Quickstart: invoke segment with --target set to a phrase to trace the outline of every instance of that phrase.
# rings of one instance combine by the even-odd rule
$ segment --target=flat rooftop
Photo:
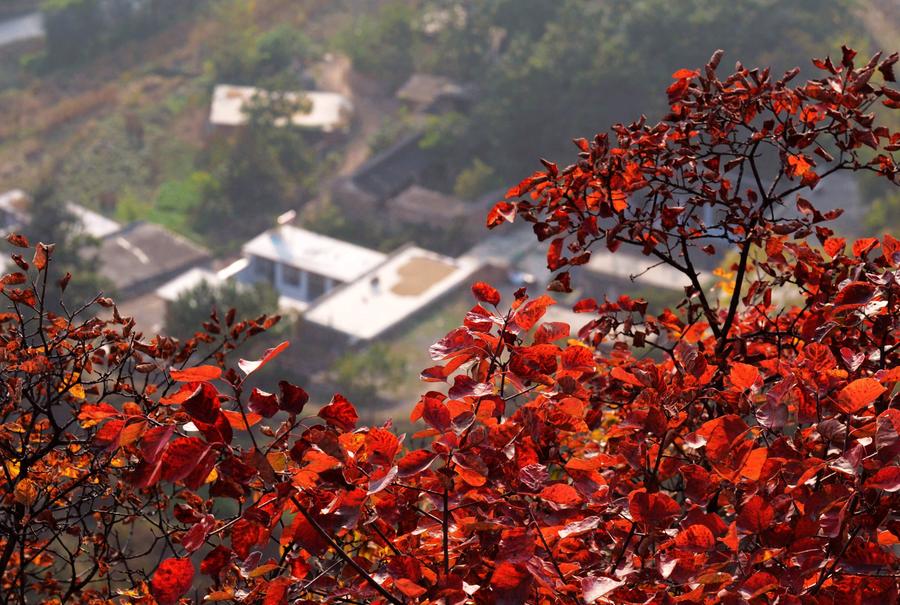
[[[348,125],[353,106],[349,99],[338,93],[319,91],[292,91],[279,94],[288,102],[309,103],[308,111],[298,111],[291,117],[291,124],[300,128],[330,132],[344,128]],[[246,124],[249,119],[244,109],[255,99],[263,101],[272,93],[258,88],[220,84],[214,90],[209,119],[211,124],[222,126],[240,126]]]
[[[335,290],[318,301],[306,313],[303,319],[332,329],[357,339],[366,340],[375,338],[467,281],[482,266],[481,262],[471,257],[450,258],[415,246],[407,246],[396,252],[383,263],[355,281]]]
[[[386,254],[290,225],[283,225],[262,233],[245,244],[242,249],[244,254],[257,256],[343,282],[352,282],[386,260]]]

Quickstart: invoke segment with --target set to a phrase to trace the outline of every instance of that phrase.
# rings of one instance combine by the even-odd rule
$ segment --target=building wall
[[[262,280],[266,281],[272,285],[280,295],[306,302],[311,302],[340,285],[338,281],[315,273],[297,269],[288,265],[259,257],[250,256],[250,267],[251,281]]]

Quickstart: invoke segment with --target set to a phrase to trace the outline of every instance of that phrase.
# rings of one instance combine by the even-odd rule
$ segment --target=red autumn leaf
[[[82,405],[78,414],[78,418],[82,423],[85,428],[92,426],[107,418],[120,416],[121,412],[107,403],[102,402],[97,404],[93,404],[87,403]]]
[[[280,392],[278,399],[278,407],[282,410],[294,415],[300,414],[309,399],[308,393],[303,389],[284,380],[280,380],[278,384]]]
[[[742,597],[750,601],[780,587],[782,583],[772,574],[765,572],[756,572],[741,585],[739,592]]]
[[[319,411],[318,416],[324,420],[330,425],[335,427],[343,431],[352,431],[355,427],[358,420],[358,415],[353,405],[345,398],[339,394],[335,394],[329,404],[324,407]]]
[[[242,415],[239,411],[221,410],[220,412],[230,427],[235,430],[246,430],[256,424],[262,419],[261,415],[251,412],[247,412]]]
[[[707,526],[700,524],[694,524],[680,531],[676,536],[675,543],[678,548],[701,553],[709,552],[713,550],[716,542],[715,537]]]
[[[774,510],[762,496],[754,495],[746,501],[741,508],[736,521],[738,529],[750,534],[758,534],[768,529],[771,525],[774,519]]]
[[[234,553],[242,560],[247,558],[253,549],[268,540],[269,534],[268,528],[256,520],[243,517],[235,522],[231,529],[231,540]]]
[[[29,248],[30,246],[28,239],[23,235],[16,233],[11,233],[5,237],[6,239],[11,245],[22,248]]]
[[[287,605],[288,601],[287,595],[289,588],[297,582],[288,576],[281,576],[268,583],[265,592],[265,597],[263,601],[263,605]]]
[[[824,246],[825,251],[830,257],[834,258],[844,250],[846,240],[843,238],[830,238],[825,241]]]
[[[861,378],[850,383],[839,392],[837,400],[837,406],[842,412],[852,414],[857,412],[870,405],[887,390],[876,380],[872,378]]]
[[[540,325],[536,331],[534,337],[534,344],[540,344],[551,343],[551,342],[569,337],[570,333],[570,329],[569,325],[563,322],[548,322]]]
[[[541,491],[540,496],[541,500],[549,502],[554,508],[561,509],[573,508],[582,503],[583,499],[576,489],[570,485],[565,483],[557,483],[546,487]]]
[[[524,603],[524,597],[527,592],[532,580],[532,576],[523,566],[507,562],[501,562],[494,570],[490,579],[490,585],[497,594],[496,602],[505,604]]]
[[[491,229],[505,222],[513,222],[516,212],[515,205],[509,202],[502,201],[495,204],[487,216],[486,225],[489,229]]]
[[[480,302],[482,302],[496,306],[500,302],[501,298],[499,291],[489,284],[480,281],[473,284],[471,289],[476,299]]]
[[[25,274],[20,272],[15,272],[7,274],[0,278],[0,282],[4,285],[19,285],[24,283],[28,280]]]
[[[879,245],[877,238],[862,238],[855,241],[852,248],[853,256],[859,258],[864,257],[867,253]]]
[[[184,369],[178,369],[174,368],[170,369],[170,375],[173,380],[179,382],[202,382],[215,380],[221,377],[222,373],[222,369],[216,366],[205,365]]]
[[[398,466],[393,466],[382,473],[378,474],[373,474],[370,478],[367,494],[369,495],[376,494],[387,488],[391,484],[398,474]]]
[[[545,294],[540,297],[527,302],[517,311],[514,317],[514,322],[521,330],[526,331],[530,330],[543,316],[546,312],[547,308],[556,302]]]
[[[406,477],[420,473],[429,467],[436,457],[435,453],[424,450],[415,450],[410,452],[400,459],[398,463],[399,477]]]
[[[376,427],[368,430],[365,437],[365,447],[370,462],[380,465],[391,465],[400,448],[400,442],[396,435],[389,431],[381,428]]]
[[[200,570],[202,574],[215,577],[228,563],[231,559],[233,555],[231,550],[224,546],[218,545],[204,557],[200,566]]]
[[[200,520],[194,523],[182,539],[181,543],[185,550],[189,553],[196,551],[203,545],[210,532],[215,528],[215,516],[207,514],[202,516]]]
[[[274,347],[269,349],[264,353],[263,357],[258,360],[249,361],[243,359],[239,360],[238,365],[243,372],[247,376],[257,371],[268,363],[282,352],[289,346],[289,342],[285,341]]]
[[[171,425],[167,426],[154,427],[146,431],[142,436],[140,445],[141,453],[145,461],[153,463],[157,461],[174,433],[175,427]]]
[[[35,247],[35,251],[32,263],[35,268],[39,271],[43,271],[47,264],[51,252],[54,246],[42,243],[38,243]]]
[[[852,282],[843,287],[834,298],[833,303],[835,306],[852,305],[856,306],[868,303],[873,297],[876,291],[875,286],[869,283],[861,282]]]
[[[900,467],[896,466],[887,466],[878,470],[875,475],[866,480],[865,485],[866,488],[883,490],[887,492],[895,492],[900,491]]]
[[[451,421],[450,412],[446,405],[437,397],[426,394],[422,399],[423,406],[422,417],[429,426],[441,432],[445,432],[450,429]]]
[[[195,571],[190,559],[170,558],[162,561],[154,573],[150,587],[151,593],[159,605],[175,605],[183,595],[191,589]]]
[[[637,379],[637,377],[620,367],[613,367],[610,373],[611,377],[633,386],[644,387],[645,385]]]
[[[731,366],[729,377],[733,385],[742,391],[750,389],[755,385],[760,375],[757,367],[738,362],[733,362]]]
[[[161,457],[162,465],[162,479],[171,482],[177,482],[186,478],[196,467],[202,458],[211,447],[198,437],[180,437],[168,444]]]
[[[192,383],[184,387],[180,393],[190,393],[189,396],[181,401],[182,408],[194,419],[205,423],[215,423],[220,411],[220,403],[218,393],[215,388],[207,382],[198,383],[195,389],[191,390]]]
[[[276,395],[254,388],[248,400],[248,407],[251,411],[260,415],[266,418],[270,418],[276,414],[279,410],[278,401]]]
[[[692,78],[698,75],[700,73],[696,70],[691,70],[684,68],[682,68],[673,73],[672,76],[673,79],[679,79]]]
[[[644,488],[630,492],[629,497],[629,510],[634,522],[647,528],[662,527],[669,525],[676,515],[681,514],[681,509],[677,502],[666,494],[658,492],[649,494]]]
[[[409,579],[405,578],[399,578],[394,581],[399,591],[409,598],[414,599],[419,597],[425,594],[428,591],[423,587]]]

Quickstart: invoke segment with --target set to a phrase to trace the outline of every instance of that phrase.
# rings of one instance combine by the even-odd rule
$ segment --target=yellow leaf
[[[252,578],[261,576],[265,574],[278,568],[278,565],[273,563],[267,563],[256,568],[247,575]]]
[[[66,391],[74,397],[80,399],[84,399],[86,396],[85,390],[83,386],[79,381],[80,377],[80,373],[76,372],[74,373],[67,373],[66,377],[62,384],[59,385],[58,390],[61,392]]]
[[[218,476],[217,469],[213,468],[208,475],[205,480],[204,483],[210,483],[216,480]]]
[[[35,482],[28,478],[24,478],[16,484],[14,491],[14,497],[16,501],[22,504],[29,505],[33,504],[37,500],[38,494],[38,488]]]

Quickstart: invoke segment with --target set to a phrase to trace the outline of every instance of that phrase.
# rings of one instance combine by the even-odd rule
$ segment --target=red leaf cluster
[[[716,74],[720,52],[701,70],[678,70],[669,89],[670,113],[663,122],[614,126],[614,136],[577,141],[579,161],[563,170],[550,162],[511,191],[489,216],[488,225],[525,219],[549,245],[548,264],[553,269],[586,263],[592,246],[632,247],[683,273],[690,284],[678,308],[651,315],[643,299],[583,300],[574,308],[586,318],[584,327],[543,321],[554,299],[519,292],[502,308],[499,290],[481,281],[473,286],[476,303],[460,325],[434,344],[424,379],[443,388],[425,393],[410,413],[420,432],[398,436],[391,425],[361,428],[354,404],[337,394],[313,416],[300,417],[309,395],[290,383],[250,388],[245,380],[285,349],[286,343],[222,373],[218,364],[190,368],[192,352],[160,338],[150,343],[113,335],[101,319],[82,325],[44,313],[44,338],[25,341],[19,314],[4,316],[5,410],[21,410],[1,427],[12,442],[1,479],[3,527],[29,529],[0,534],[0,575],[6,595],[29,589],[49,599],[112,599],[101,582],[79,584],[91,565],[65,552],[100,553],[94,577],[107,575],[135,601],[175,603],[195,584],[211,600],[269,604],[318,602],[483,604],[552,603],[815,604],[897,602],[900,565],[900,242],[888,236],[847,243],[824,224],[839,213],[820,211],[798,195],[839,170],[868,170],[896,183],[900,135],[877,122],[873,105],[896,109],[891,56],[856,67],[852,50],[845,48],[839,65],[816,60],[825,77],[792,87],[793,71],[776,81],[767,70],[738,69],[723,79]],[[715,294],[699,280],[695,256],[735,247],[734,283]],[[17,309],[41,307],[41,288],[3,291]],[[177,367],[151,388],[137,378],[161,367]],[[152,554],[155,569],[136,574],[134,562]],[[147,535],[140,552],[124,528]],[[74,581],[56,580],[73,559]],[[27,284],[25,273],[2,280],[8,286]],[[189,556],[197,556],[202,581],[196,580]],[[571,283],[567,273],[553,282],[556,290]],[[241,327],[250,333],[266,328],[265,323]],[[68,510],[58,504],[80,493]]]

